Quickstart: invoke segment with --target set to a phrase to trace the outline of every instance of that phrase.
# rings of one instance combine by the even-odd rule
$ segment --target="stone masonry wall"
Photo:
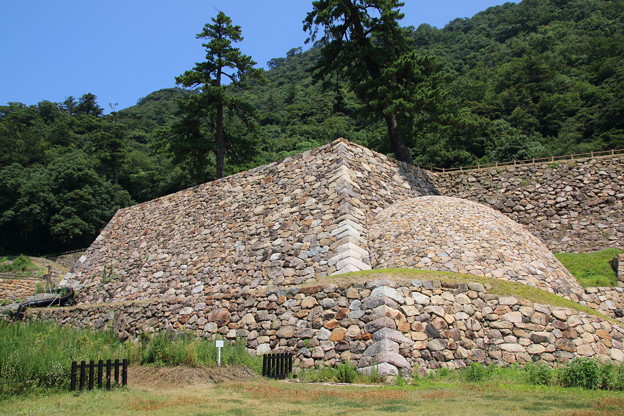
[[[23,299],[34,294],[36,286],[39,281],[31,279],[0,279],[0,301],[7,300],[13,301]]]
[[[442,195],[464,198],[489,205],[525,226],[554,252],[572,252],[593,251],[613,247],[624,247],[624,156],[616,156],[538,164],[501,167],[462,172],[430,174]]]
[[[619,254],[621,255],[616,256],[610,263],[616,274],[617,280],[620,282],[624,282],[624,254]]]
[[[97,328],[114,327],[123,339],[167,329],[188,332],[207,337],[218,334],[230,340],[245,338],[250,352],[261,355],[270,351],[292,351],[296,356],[296,366],[305,368],[320,364],[330,365],[350,360],[365,372],[377,365],[381,374],[395,374],[400,370],[411,371],[416,365],[420,368],[461,368],[474,362],[505,364],[542,360],[549,363],[564,362],[577,356],[624,361],[624,328],[599,317],[570,309],[538,304],[509,296],[492,295],[482,284],[411,280],[407,281],[376,280],[365,282],[302,287],[286,287],[278,290],[260,291],[247,291],[209,296],[175,297],[110,304],[84,304],[69,308],[30,309],[27,314],[31,319],[52,319],[64,325]]]
[[[109,302],[143,299],[164,296],[191,296],[301,284],[310,279],[343,272],[371,269],[366,240],[366,221],[371,211],[381,210],[395,201],[436,192],[430,180],[420,169],[402,164],[341,139],[331,144],[290,158],[121,210],[114,217],[62,282],[81,288],[83,302]]]
[[[370,227],[369,244],[372,253],[371,262],[373,268],[408,268],[452,272],[492,277],[526,284],[568,297],[574,294],[581,296],[583,290],[576,280],[555,257],[540,240],[527,231],[525,227],[513,221],[498,211],[473,201],[445,196],[423,196],[395,203],[375,216]]]

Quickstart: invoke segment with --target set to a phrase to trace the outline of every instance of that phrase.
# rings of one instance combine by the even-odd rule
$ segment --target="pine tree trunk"
[[[216,110],[216,126],[215,139],[217,148],[216,149],[216,175],[217,179],[224,177],[224,170],[225,148],[225,141],[223,125],[224,116],[223,111],[223,105],[219,104]]]
[[[409,148],[405,144],[401,136],[399,131],[395,113],[389,113],[384,116],[387,126],[391,147],[396,159],[413,165],[413,160]]]

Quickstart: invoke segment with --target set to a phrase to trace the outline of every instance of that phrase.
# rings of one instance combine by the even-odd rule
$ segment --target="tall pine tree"
[[[347,80],[355,93],[375,115],[383,119],[387,127],[388,137],[393,153],[398,160],[412,163],[412,156],[406,138],[411,135],[415,117],[421,112],[435,111],[436,102],[445,98],[441,83],[448,75],[439,61],[434,58],[420,56],[413,52],[406,30],[397,22],[404,17],[399,8],[405,4],[397,0],[319,0],[313,2],[313,8],[304,21],[304,30],[310,32],[310,40],[316,40],[320,28],[323,32],[319,40],[322,57],[313,70],[316,80],[327,79],[329,75],[337,73],[341,78]]]
[[[169,147],[174,154],[174,160],[180,161],[186,159],[192,163],[191,169],[193,176],[199,175],[207,161],[206,150],[212,150],[216,158],[216,178],[222,178],[225,173],[225,157],[230,145],[228,141],[232,136],[228,135],[226,124],[228,116],[246,121],[253,119],[253,108],[229,93],[226,84],[243,89],[247,87],[247,82],[253,79],[259,80],[263,77],[261,70],[254,68],[255,62],[232,44],[243,40],[240,26],[233,25],[231,19],[220,11],[216,18],[212,18],[212,23],[206,24],[201,33],[197,34],[196,38],[207,40],[202,45],[206,51],[206,60],[196,64],[194,68],[175,78],[178,84],[191,88],[199,88],[199,92],[181,101],[180,106],[182,119],[171,128],[166,136],[171,142]]]

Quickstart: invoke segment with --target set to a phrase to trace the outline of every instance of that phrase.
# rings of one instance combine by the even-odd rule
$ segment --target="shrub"
[[[450,375],[450,371],[449,369],[445,367],[442,367],[438,370],[437,375],[438,377],[442,378],[447,377]]]
[[[466,381],[473,382],[477,382],[482,381],[486,379],[488,375],[488,368],[483,365],[479,363],[473,363],[472,365],[466,368],[463,372],[464,377]]]
[[[587,389],[599,389],[601,386],[601,365],[597,360],[581,357],[577,357],[560,370],[559,375],[559,382],[565,387],[581,387]]]
[[[342,363],[336,367],[336,372],[335,376],[337,381],[343,383],[353,383],[357,377],[358,373],[356,369],[352,364],[348,363]]]
[[[529,363],[524,367],[526,379],[527,379],[528,383],[535,385],[549,385],[552,380],[552,372],[551,368],[547,365],[543,363]]]

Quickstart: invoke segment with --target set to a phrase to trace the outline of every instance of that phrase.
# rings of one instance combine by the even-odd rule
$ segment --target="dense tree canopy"
[[[328,38],[306,52],[296,47],[268,63],[267,83],[247,82],[245,86],[222,82],[216,86],[214,75],[196,84],[199,90],[173,88],[156,91],[139,100],[135,106],[105,115],[93,94],[67,98],[63,103],[43,101],[35,105],[9,103],[0,107],[0,251],[57,252],[89,244],[117,208],[170,193],[215,178],[215,123],[207,120],[216,113],[215,98],[224,99],[225,175],[287,157],[343,137],[384,153],[395,152],[388,139],[387,113],[396,113],[398,131],[415,163],[444,167],[592,151],[624,147],[624,0],[530,0],[493,7],[468,19],[456,19],[440,30],[427,25],[402,29],[396,24],[400,16],[398,1],[327,0],[314,2],[309,29],[322,29],[317,36]],[[344,38],[323,30],[346,28],[337,6],[347,4],[384,6],[390,13],[387,20],[369,10],[362,27],[379,33],[364,39],[379,67],[381,77],[373,79],[349,32]],[[177,132],[189,140],[176,142],[177,149],[162,146],[162,134]],[[327,64],[334,74],[319,85],[313,73]],[[400,36],[400,49],[375,50],[394,36]],[[246,123],[250,109],[256,112],[258,123]],[[230,67],[227,72],[238,82],[245,78]],[[203,95],[204,87],[215,95]]]

